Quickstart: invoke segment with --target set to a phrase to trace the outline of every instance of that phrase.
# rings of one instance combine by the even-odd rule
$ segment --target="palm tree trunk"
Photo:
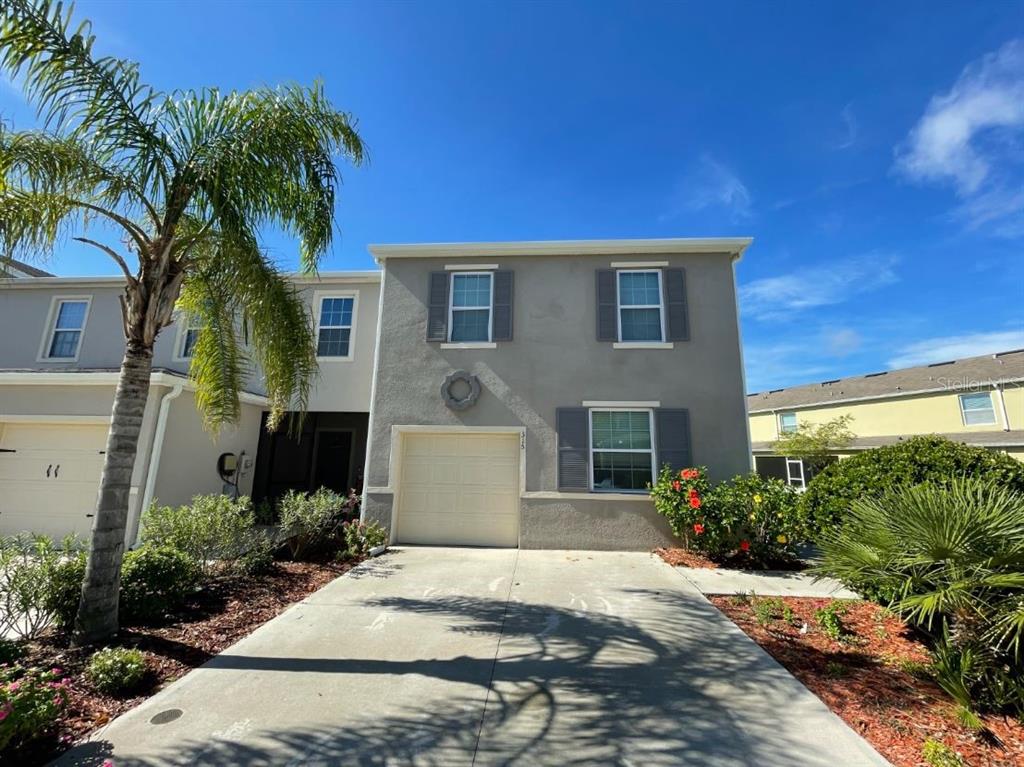
[[[152,348],[130,340],[127,345],[114,402],[84,582],[75,625],[75,637],[81,643],[91,643],[108,638],[118,631],[118,604],[121,568],[124,549],[132,476],[149,389],[152,364]]]

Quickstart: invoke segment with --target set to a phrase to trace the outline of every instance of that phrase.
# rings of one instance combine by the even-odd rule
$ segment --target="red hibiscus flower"
[[[701,500],[695,493],[689,497],[689,504],[691,508],[696,509],[701,508]]]
[[[740,547],[741,551],[746,552],[750,551],[750,543],[747,541],[743,541],[740,543]]]
[[[672,482],[672,486],[673,490],[677,491],[677,492],[681,490],[682,486],[680,480],[676,480]]]
[[[695,469],[684,469],[680,471],[680,477],[685,480],[690,480],[695,479],[699,477],[699,472]]]
[[[705,529],[704,525],[696,522],[693,526],[694,531],[698,536],[704,533]]]

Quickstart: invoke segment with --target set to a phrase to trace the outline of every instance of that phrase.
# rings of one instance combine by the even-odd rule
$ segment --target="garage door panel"
[[[407,543],[468,545],[516,546],[518,542],[519,510],[519,435],[511,433],[493,434],[409,434],[403,435],[396,526],[397,540]]]
[[[518,544],[518,525],[515,519],[501,519],[488,514],[454,514],[448,511],[434,513],[420,514],[406,518],[400,525],[403,542],[433,545],[480,545],[514,547]]]
[[[102,470],[107,429],[106,425],[7,423],[0,427],[0,489],[0,534],[6,535],[27,532],[42,534],[57,539],[73,534],[85,537],[90,533],[93,513]]]

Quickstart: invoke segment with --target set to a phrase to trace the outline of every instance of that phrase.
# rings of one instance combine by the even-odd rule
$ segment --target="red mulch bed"
[[[696,568],[713,569],[724,567],[745,570],[761,570],[765,569],[780,570],[802,570],[806,568],[805,564],[798,560],[784,560],[756,565],[748,558],[740,554],[733,555],[719,562],[715,562],[699,552],[690,550],[680,547],[664,547],[654,549],[654,552],[670,565]]]
[[[956,751],[968,766],[977,767],[1024,765],[1024,725],[1012,719],[995,716],[982,717],[991,736],[978,735],[958,724],[951,699],[934,682],[908,672],[908,664],[928,664],[928,651],[902,621],[870,602],[849,602],[841,623],[849,634],[843,641],[832,640],[818,628],[813,612],[834,600],[810,598],[781,598],[794,612],[792,624],[777,618],[764,627],[756,622],[749,600],[741,597],[713,596],[708,598],[896,767],[917,767],[925,764],[921,748],[928,737],[941,742]],[[800,627],[806,622],[810,630],[801,636]]]
[[[69,692],[70,705],[52,740],[34,743],[29,752],[8,755],[11,764],[28,765],[45,763],[107,722],[135,706],[190,670],[201,665],[287,608],[353,567],[356,560],[343,563],[278,562],[273,572],[263,575],[216,581],[203,588],[165,623],[158,626],[134,626],[123,629],[116,639],[103,645],[139,648],[146,653],[149,674],[143,692],[131,697],[111,697],[93,689],[82,674],[90,655],[97,647],[71,647],[66,636],[52,633],[30,643],[22,664],[61,668],[71,681]]]
[[[670,565],[696,568],[715,569],[719,567],[719,565],[697,552],[678,547],[670,548],[656,548],[654,552]]]

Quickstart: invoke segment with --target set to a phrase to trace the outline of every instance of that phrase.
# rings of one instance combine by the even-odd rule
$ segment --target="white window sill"
[[[473,342],[471,343],[441,343],[439,348],[446,349],[497,349],[497,343],[493,342]]]
[[[544,491],[531,491],[520,494],[523,499],[546,500],[598,500],[611,502],[616,501],[642,501],[651,502],[649,491],[625,492],[615,492],[611,491],[601,492]]]
[[[345,357],[339,356],[320,356],[316,357],[317,362],[327,363],[336,362],[352,362],[354,358],[350,355]]]
[[[674,349],[674,342],[615,342],[612,348],[619,349]]]

